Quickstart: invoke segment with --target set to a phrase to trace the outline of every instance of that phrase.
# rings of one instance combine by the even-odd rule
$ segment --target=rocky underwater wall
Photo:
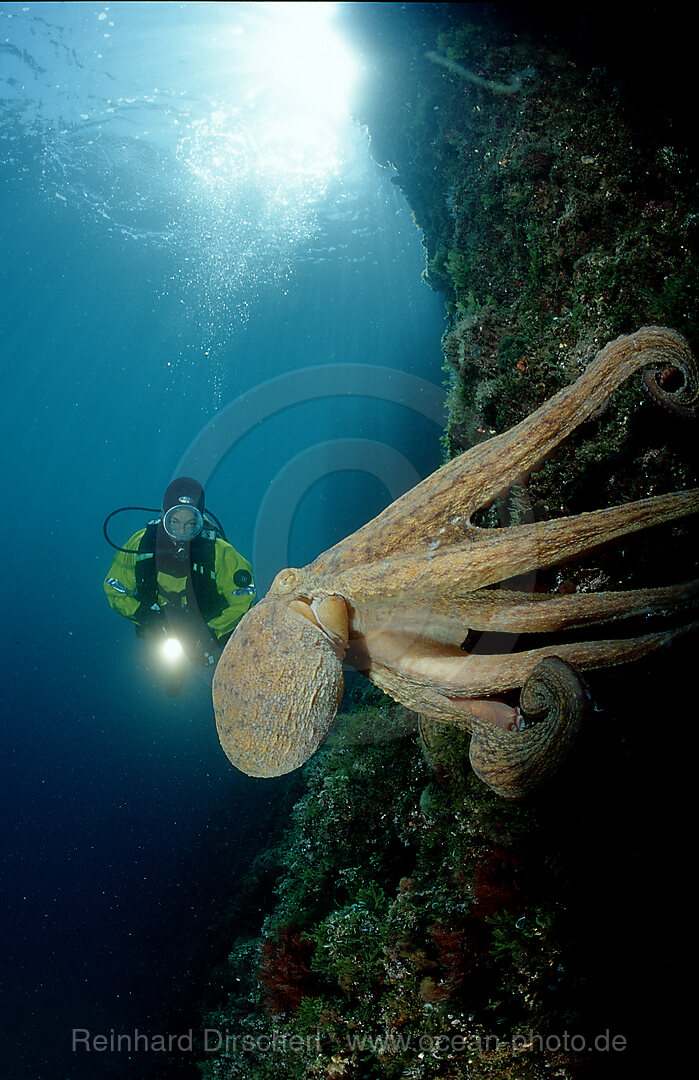
[[[504,802],[474,776],[468,761],[468,735],[417,720],[359,678],[351,685],[338,726],[326,745],[306,766],[287,830],[272,849],[261,852],[237,895],[226,901],[231,954],[210,985],[199,1062],[205,1080],[276,1078],[519,1080],[633,1074],[639,1061],[665,1075],[684,1038],[676,1029],[674,975],[683,947],[675,915],[684,789],[681,766],[692,637],[638,663],[588,675],[591,708],[574,753],[548,786],[521,802]],[[395,36],[388,5],[365,4],[356,27],[376,77],[362,110],[377,161],[392,165],[424,235],[426,282],[443,293],[450,324],[443,341],[450,410],[443,448],[449,457],[515,423],[580,374],[605,342],[648,323],[673,326],[699,349],[697,174],[693,155],[667,110],[673,96],[665,82],[654,112],[615,66],[603,64],[571,35],[513,19],[510,5],[406,5],[438,9]],[[697,485],[697,422],[662,410],[632,379],[528,483],[482,516],[481,525],[561,516]],[[696,528],[680,521],[537,576],[537,586],[564,594],[672,583],[697,577]]]

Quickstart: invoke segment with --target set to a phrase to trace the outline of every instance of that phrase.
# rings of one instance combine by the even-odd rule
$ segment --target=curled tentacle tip
[[[643,386],[654,401],[673,414],[694,419],[699,411],[699,385],[692,388],[692,383],[688,384],[684,371],[673,365],[669,365],[660,371],[648,370],[644,372],[642,378]]]
[[[524,726],[512,731],[484,722],[475,722],[469,754],[474,772],[498,794],[507,799],[523,798],[541,786],[559,767],[576,738],[589,698],[586,686],[576,670],[557,656],[544,658],[534,669],[522,688],[520,707],[525,721]]]
[[[648,350],[650,366],[643,372],[642,380],[645,388],[653,399],[663,407],[678,415],[690,418],[695,417],[699,411],[699,371],[697,363],[687,342],[677,331],[662,327],[643,327],[632,338],[634,349]]]

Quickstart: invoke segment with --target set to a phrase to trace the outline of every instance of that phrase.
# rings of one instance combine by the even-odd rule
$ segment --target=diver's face
[[[175,511],[168,515],[168,531],[176,538],[182,540],[186,540],[196,535],[199,522],[198,515],[190,509],[184,508]]]

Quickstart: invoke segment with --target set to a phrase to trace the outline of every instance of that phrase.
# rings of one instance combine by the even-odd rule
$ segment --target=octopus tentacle
[[[618,619],[663,613],[684,603],[691,603],[699,597],[699,578],[682,584],[644,589],[562,595],[513,593],[503,590],[478,592],[466,601],[471,609],[468,627],[477,631],[501,631],[513,633],[539,633],[576,628],[592,623],[602,623]]]
[[[377,604],[372,611],[371,619],[358,617],[355,626],[355,635],[371,632],[377,627],[388,626],[406,636],[412,635],[441,643],[459,645],[464,641],[468,630],[480,632],[533,633],[549,632],[635,616],[649,616],[695,601],[699,595],[699,578],[686,583],[653,588],[609,592],[565,594],[529,593],[501,589],[477,591],[465,596],[426,598],[419,605],[410,603]]]
[[[522,688],[521,707],[528,717],[538,721],[520,731],[508,731],[502,727],[478,720],[474,721],[469,756],[474,772],[497,793],[506,798],[519,798],[535,790],[558,769],[570,750],[578,733],[587,703],[587,695],[581,679],[575,670],[557,657],[549,657],[538,664]]]
[[[244,616],[222,655],[212,684],[219,739],[233,764],[254,776],[275,776],[298,767],[320,744],[330,729],[342,695],[344,662],[352,664],[380,688],[417,714],[466,728],[472,733],[471,759],[482,779],[508,798],[524,794],[554,770],[576,733],[584,705],[585,689],[577,672],[631,662],[669,644],[680,635],[699,628],[699,621],[680,628],[614,640],[571,642],[513,652],[519,633],[544,633],[676,608],[697,599],[699,583],[613,593],[537,596],[525,591],[524,574],[531,583],[537,569],[554,566],[600,545],[657,524],[669,522],[699,512],[699,490],[679,492],[559,520],[526,524],[517,501],[513,500],[515,524],[484,530],[471,524],[471,515],[520,481],[581,423],[596,416],[621,382],[643,367],[647,389],[662,403],[685,415],[695,414],[699,400],[699,376],[686,343],[674,330],[647,326],[606,346],[578,379],[510,431],[478,445],[442,467],[372,521],[305,567],[280,570],[265,599]],[[522,686],[521,705],[531,721],[521,730],[521,716],[504,694]],[[469,649],[468,629],[484,634]]]
[[[478,496],[462,509],[470,513],[490,502],[525,474],[537,466],[576,428],[599,413],[606,405],[613,391],[639,369],[676,367],[684,379],[676,391],[667,390],[649,375],[648,380],[658,401],[687,415],[694,415],[699,405],[699,374],[695,360],[686,342],[676,331],[662,327],[643,327],[631,335],[619,337],[604,347],[575,383],[563,388],[528,417],[507,432],[478,445],[467,452],[469,468],[479,474]]]
[[[397,500],[372,521],[318,557],[310,567],[315,578],[332,577],[347,566],[378,562],[390,554],[416,552],[431,543],[440,548],[472,537],[476,531],[470,523],[471,514],[490,503],[542,462],[574,429],[603,409],[613,391],[640,368],[677,368],[684,380],[676,390],[671,390],[649,374],[647,384],[657,399],[687,416],[695,413],[699,404],[699,377],[695,360],[686,342],[676,331],[662,327],[644,327],[629,336],[622,336],[604,347],[575,383],[562,389],[514,428],[475,446],[449,462]]]
[[[398,655],[398,642],[394,642],[395,650],[388,663],[382,656],[372,656],[371,666],[364,670],[368,678],[391,696],[414,711],[435,719],[448,720],[459,714],[469,716],[469,700],[497,695],[523,685],[539,662],[553,654],[581,671],[618,665],[638,659],[670,644],[683,634],[699,629],[699,621],[678,628],[629,638],[588,641],[499,654],[467,654],[453,646],[440,646],[423,641],[405,641],[405,649]]]
[[[480,589],[518,574],[555,565],[595,547],[654,525],[664,523],[699,512],[699,488],[683,492],[651,497],[624,505],[553,520],[503,528],[479,530],[478,543],[467,542],[434,552],[419,564],[410,556],[389,558],[373,566],[371,575],[366,575],[363,567],[349,569],[336,579],[336,591],[349,598],[351,604],[365,603],[381,596],[438,596],[450,592],[463,593]]]

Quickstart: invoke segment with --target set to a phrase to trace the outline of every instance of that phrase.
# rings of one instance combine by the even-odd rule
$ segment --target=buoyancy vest
[[[226,606],[226,600],[218,591],[215,578],[216,533],[212,530],[203,530],[189,545],[189,560],[182,560],[182,577],[189,576],[201,615],[207,623],[218,617]],[[136,586],[136,598],[149,608],[158,602],[157,571],[155,553],[158,522],[150,522],[146,527],[138,547],[135,570]]]

